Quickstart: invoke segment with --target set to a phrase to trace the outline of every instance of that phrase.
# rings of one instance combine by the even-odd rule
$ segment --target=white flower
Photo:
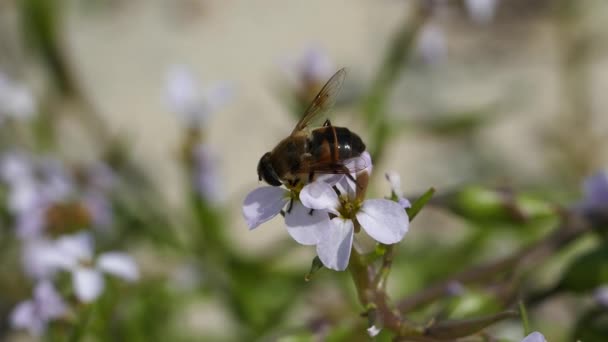
[[[202,124],[205,124],[211,114],[226,104],[233,96],[233,87],[227,83],[223,83],[210,87],[206,89],[202,89],[198,81],[187,67],[183,66],[174,66],[169,70],[167,78],[166,99],[167,106],[178,115],[186,127],[197,127]]]
[[[304,207],[300,201],[296,199],[297,194],[281,187],[265,186],[256,189],[249,193],[246,197],[243,204],[243,215],[250,229],[251,230],[276,216],[287,206],[285,213],[285,221],[288,232],[294,240],[303,245],[313,245],[317,243],[318,239],[318,231],[325,230],[329,227],[329,219],[326,212],[322,210],[314,211]]]
[[[420,29],[420,33],[418,34],[416,48],[418,54],[424,63],[431,65],[437,64],[443,60],[444,60],[447,55],[447,47],[445,35],[442,28],[431,22],[426,24]]]
[[[608,285],[604,285],[595,289],[594,293],[594,297],[595,301],[604,307],[608,308]]]
[[[411,208],[411,202],[405,198],[401,189],[401,182],[399,174],[393,171],[385,172],[385,176],[391,187],[392,196],[394,196],[398,199],[398,203],[404,208]]]
[[[325,50],[317,46],[309,46],[304,51],[301,56],[282,62],[282,67],[289,81],[299,88],[306,88],[313,85],[323,84],[335,71],[335,66]]]
[[[54,240],[43,238],[26,239],[22,246],[22,262],[25,273],[29,276],[35,279],[46,279],[51,278],[60,267],[62,256],[56,252]]]
[[[10,318],[11,325],[15,328],[22,329],[27,329],[32,335],[39,336],[45,331],[48,321],[59,318],[66,313],[67,308],[63,300],[49,281],[42,281],[36,285],[32,299],[19,303],[12,312]]]
[[[5,118],[22,119],[29,119],[35,114],[36,106],[33,95],[27,87],[14,81],[9,79],[5,74],[0,72],[0,124]]]
[[[539,332],[532,332],[532,333],[525,337],[521,342],[547,342],[547,341],[543,335]]]
[[[466,8],[472,20],[479,24],[486,24],[490,23],[493,19],[495,15],[496,8],[499,0],[465,0]]]
[[[90,302],[96,299],[103,291],[105,284],[103,276],[103,272],[108,273],[128,281],[136,281],[139,277],[138,267],[133,259],[125,253],[119,252],[109,252],[101,253],[95,260],[93,250],[93,242],[89,233],[78,233],[78,234],[63,236],[55,240],[52,255],[52,264],[56,267],[66,270],[72,273],[72,280],[75,293],[79,300],[83,302]]]
[[[369,199],[362,202],[356,198],[357,185],[345,177],[335,187],[340,192],[339,196],[331,185],[321,181],[316,181],[305,186],[300,193],[300,199],[305,207],[328,212],[332,214],[331,223],[329,229],[318,230],[317,253],[320,259],[327,268],[341,271],[347,268],[354,236],[355,221],[374,239],[384,244],[395,244],[402,240],[409,228],[409,219],[403,207],[396,202],[384,199]],[[366,164],[369,159],[369,169],[371,169],[371,159],[366,151],[362,159]]]
[[[193,180],[196,189],[202,198],[206,200],[209,203],[214,204],[222,202],[224,199],[224,191],[223,193],[217,166],[218,164],[218,157],[213,149],[205,144],[198,144],[194,150],[194,167]]]

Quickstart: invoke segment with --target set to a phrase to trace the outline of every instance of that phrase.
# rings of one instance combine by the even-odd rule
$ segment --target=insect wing
[[[323,113],[327,112],[334,104],[342,86],[346,73],[345,69],[343,68],[335,73],[324,86],[314,99],[306,110],[303,116],[297,124],[291,134],[293,135],[298,132],[306,128],[313,120],[316,117]]]
[[[367,157],[363,155],[356,157],[341,161],[326,162],[328,161],[313,163],[309,165],[310,170],[318,174],[356,174],[362,171],[367,170],[371,171],[371,160]]]

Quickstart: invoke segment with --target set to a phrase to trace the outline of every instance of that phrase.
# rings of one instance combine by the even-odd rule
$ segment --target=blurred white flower
[[[128,254],[120,252],[108,252],[102,253],[95,257],[92,237],[87,233],[79,233],[71,235],[65,235],[55,240],[39,240],[32,248],[26,261],[26,270],[38,276],[48,276],[58,270],[71,271],[74,290],[77,298],[83,302],[90,302],[96,299],[103,291],[105,284],[103,273],[108,273],[128,281],[136,281],[139,277],[139,271],[135,262]]]
[[[20,329],[27,329],[32,335],[39,336],[45,331],[48,321],[62,317],[66,313],[67,308],[63,300],[49,281],[41,281],[36,286],[34,290],[33,298],[20,303],[13,309],[10,318],[11,325],[15,328]]]
[[[324,83],[335,71],[335,67],[326,51],[318,47],[309,47],[298,62],[297,69],[303,80],[313,83],[319,82]]]
[[[496,10],[499,0],[465,0],[465,5],[468,12],[473,21],[479,24],[487,24],[491,22],[494,18]]]
[[[22,263],[24,271],[27,275],[35,279],[50,279],[59,269],[60,260],[55,259],[62,256],[56,253],[55,245],[53,240],[45,238],[32,238],[24,241],[22,245]]]
[[[11,80],[8,76],[1,72],[0,73],[0,125],[6,118],[10,118],[20,120],[25,120],[30,118],[36,113],[36,106],[34,98],[30,90],[24,85]]]
[[[18,152],[8,152],[0,160],[0,171],[3,181],[8,185],[8,209],[14,217],[16,234],[19,238],[24,239],[37,238],[43,230],[45,222],[45,213],[52,203],[63,201],[70,198],[74,193],[74,185],[71,178],[61,163],[55,160],[44,158],[37,160],[32,156]]]
[[[443,61],[447,55],[447,49],[446,38],[443,29],[436,24],[431,22],[427,23],[421,28],[417,38],[416,47],[416,51],[424,63],[431,65],[437,64]]]
[[[114,177],[110,169],[102,164],[96,164],[84,170],[83,177],[84,182],[78,182],[71,171],[67,169],[61,161],[45,157],[35,157],[25,153],[9,152],[0,158],[0,179],[8,186],[8,209],[14,218],[16,235],[22,239],[29,239],[40,238],[46,227],[56,228],[60,231],[65,228],[107,227],[113,222],[113,213],[111,204],[107,193],[113,189]],[[50,222],[47,214],[57,207],[66,208],[75,215],[68,215],[68,222],[62,222],[63,215],[56,216],[56,222]],[[80,222],[69,221],[70,217],[80,219]],[[57,212],[60,214],[66,212],[65,208]]]
[[[311,87],[315,88],[320,84],[324,84],[327,80],[337,70],[327,51],[317,46],[311,45],[305,49],[303,53],[295,59],[285,61],[280,64],[290,82],[294,84],[296,88],[303,89],[307,89]]]
[[[212,113],[218,110],[229,102],[233,98],[234,92],[233,86],[226,82],[220,83],[210,87],[203,89],[190,69],[185,66],[179,65],[169,69],[167,77],[166,90],[166,103],[170,110],[176,114],[186,127],[197,127],[206,123]]]
[[[532,332],[532,333],[525,337],[521,342],[547,342],[547,341],[543,335],[539,332]]]
[[[604,210],[608,210],[608,171],[600,171],[584,180],[583,187],[584,196],[579,206],[587,210],[595,210],[599,211]]]
[[[196,189],[199,195],[210,204],[214,204],[222,202],[224,199],[224,193],[222,189],[221,179],[218,173],[218,156],[212,148],[206,144],[200,143],[194,149],[194,167],[193,180]]]
[[[608,285],[604,285],[599,287],[594,291],[594,298],[596,302],[604,307],[608,308]]]
[[[74,291],[78,299],[85,303],[93,301],[101,295],[105,286],[105,282],[103,276],[103,272],[108,273],[128,281],[136,281],[139,277],[139,271],[135,262],[130,256],[125,253],[119,252],[107,252],[99,254],[95,260],[93,250],[93,242],[90,235],[86,233],[73,234],[75,235],[64,236],[56,240],[56,244],[57,252],[63,257],[59,264],[60,267],[71,272],[72,276]]]

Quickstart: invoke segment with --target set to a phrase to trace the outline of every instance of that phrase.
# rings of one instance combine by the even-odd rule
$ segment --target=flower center
[[[359,200],[350,198],[346,195],[341,195],[339,199],[340,201],[340,206],[338,210],[340,214],[340,216],[346,219],[354,219],[357,212],[360,210],[362,202]]]

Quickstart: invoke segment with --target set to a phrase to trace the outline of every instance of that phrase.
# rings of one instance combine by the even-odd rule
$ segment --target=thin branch
[[[412,311],[416,309],[448,294],[450,286],[455,283],[462,283],[485,282],[493,279],[498,274],[520,267],[526,268],[540,263],[557,250],[574,241],[581,236],[591,230],[592,226],[588,220],[577,212],[573,212],[564,218],[564,222],[558,228],[543,239],[508,256],[486,264],[475,266],[410,296],[398,302],[397,307],[402,313]]]

